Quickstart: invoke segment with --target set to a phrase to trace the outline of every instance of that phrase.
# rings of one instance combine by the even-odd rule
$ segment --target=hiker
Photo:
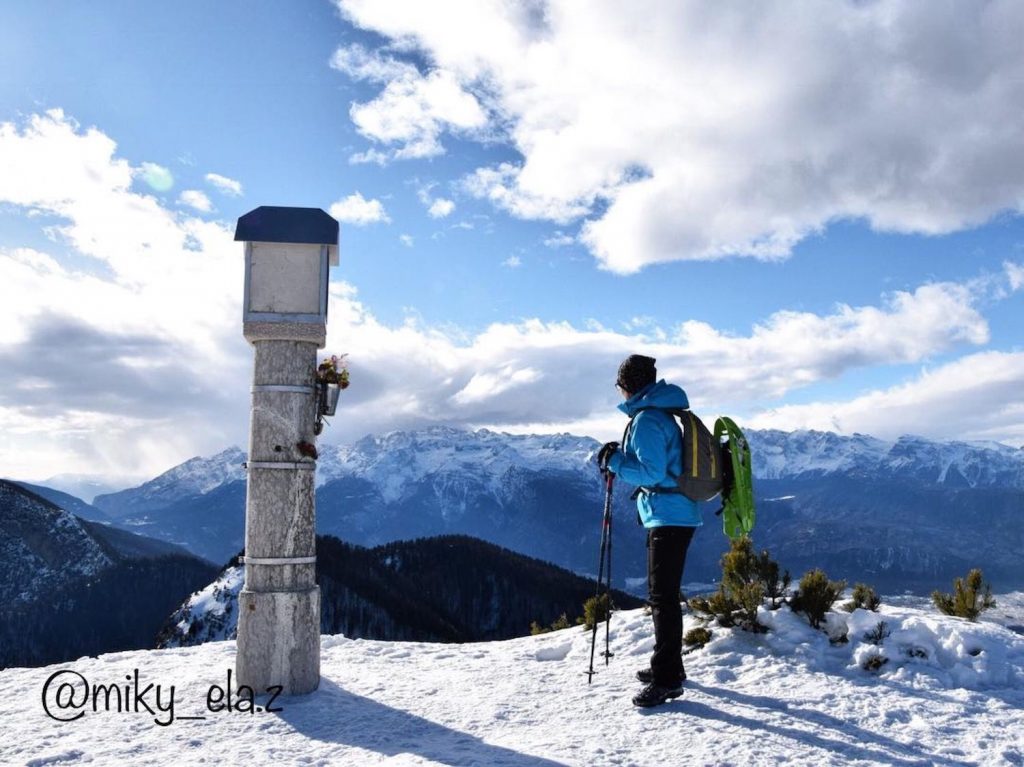
[[[654,627],[655,645],[649,668],[638,671],[636,676],[645,686],[632,700],[639,707],[654,706],[680,696],[686,676],[682,659],[682,612],[680,602],[680,588],[687,550],[697,527],[703,523],[697,503],[678,492],[675,478],[682,470],[682,436],[675,419],[668,411],[688,408],[688,397],[680,387],[657,379],[655,358],[633,354],[621,362],[615,384],[625,401],[617,407],[632,418],[621,443],[609,442],[598,453],[599,467],[638,487],[636,496],[639,519],[647,532],[648,592]]]

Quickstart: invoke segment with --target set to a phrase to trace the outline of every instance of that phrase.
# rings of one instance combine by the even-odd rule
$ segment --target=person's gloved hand
[[[597,454],[597,459],[599,470],[603,473],[609,472],[608,462],[610,458],[620,447],[618,442],[609,442],[604,444]]]

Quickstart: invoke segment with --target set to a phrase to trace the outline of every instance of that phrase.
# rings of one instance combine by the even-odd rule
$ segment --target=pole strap
[[[295,557],[254,557],[244,556],[240,557],[240,561],[245,564],[268,565],[290,565],[313,564],[317,562],[317,557],[315,556]]]
[[[255,385],[251,387],[251,393],[262,392],[277,392],[296,393],[310,395],[315,393],[314,387],[306,385]]]
[[[256,461],[250,461],[245,464],[246,469],[254,468],[259,469],[284,470],[315,470],[316,464],[312,461],[278,462]]]

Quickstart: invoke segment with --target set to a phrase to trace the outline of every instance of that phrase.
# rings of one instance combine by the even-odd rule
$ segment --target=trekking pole
[[[612,610],[612,598],[611,591],[612,577],[611,573],[612,557],[612,520],[610,499],[611,495],[611,479],[613,475],[609,474],[608,493],[609,501],[606,505],[603,525],[607,531],[607,540],[606,553],[607,559],[606,580],[606,647],[604,653],[606,667],[609,663],[609,659],[614,655],[610,651],[610,618]]]
[[[606,472],[606,487],[602,527],[598,575],[595,587],[594,618],[592,628],[592,638],[590,656],[590,665],[588,674],[588,684],[592,683],[592,678],[595,672],[593,666],[596,643],[597,627],[598,623],[596,611],[600,602],[600,589],[604,574],[604,566],[606,551],[610,551],[610,529],[612,489],[615,476],[610,472]]]

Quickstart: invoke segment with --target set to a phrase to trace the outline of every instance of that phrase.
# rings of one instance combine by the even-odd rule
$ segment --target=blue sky
[[[838,3],[812,15],[800,4],[650,3],[627,19],[615,3],[461,3],[295,2],[7,4],[0,25],[0,463],[4,475],[38,479],[65,472],[144,476],[246,439],[250,350],[240,337],[241,249],[230,240],[236,217],[262,204],[323,207],[342,221],[341,265],[334,269],[328,351],[350,352],[354,385],[326,440],[348,442],[370,432],[443,423],[517,431],[570,431],[610,440],[622,429],[612,384],[618,360],[633,351],[649,352],[703,414],[730,413],[751,426],[1024,442],[1024,357],[1020,336],[1024,274],[1024,108],[1024,10],[1010,1],[925,7],[905,2]]]

